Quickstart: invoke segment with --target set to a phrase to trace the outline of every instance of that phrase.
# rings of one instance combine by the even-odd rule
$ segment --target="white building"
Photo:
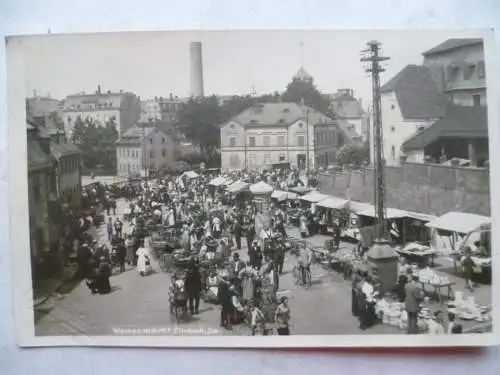
[[[77,118],[81,118],[82,121],[91,120],[98,124],[103,125],[110,120],[114,120],[118,132],[122,133],[133,126],[138,121],[140,114],[140,100],[135,94],[126,92],[113,93],[111,92],[103,93],[99,87],[95,93],[89,94],[84,93],[80,94],[67,96],[63,103],[63,108],[61,112],[67,137],[70,139],[73,127]]]
[[[384,156],[387,165],[399,165],[402,154],[401,147],[404,142],[416,133],[425,129],[431,125],[438,119],[444,116],[447,103],[445,96],[440,93],[428,67],[414,65],[408,65],[381,87],[381,108]],[[373,138],[370,139],[371,158],[373,158]],[[372,135],[373,128],[369,131]]]
[[[226,169],[257,169],[265,165],[287,162],[294,166],[306,167],[307,154],[309,157],[309,167],[324,166],[331,164],[335,161],[337,150],[347,142],[355,142],[338,122],[311,108],[294,103],[265,103],[248,108],[221,126],[221,168]]]

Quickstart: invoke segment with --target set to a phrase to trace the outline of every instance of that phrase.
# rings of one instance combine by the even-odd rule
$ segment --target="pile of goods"
[[[389,302],[384,299],[382,299],[377,302],[375,310],[377,314],[383,323],[391,326],[398,327],[401,329],[407,329],[408,319],[407,313],[404,308],[404,304],[400,302]],[[425,330],[427,326],[427,321],[431,318],[431,314],[429,310],[424,307],[419,314],[417,323],[417,327],[421,330]]]
[[[448,312],[452,312],[459,318],[463,320],[473,320],[477,322],[486,322],[492,320],[492,311],[491,307],[476,304],[475,299],[472,295],[466,299],[463,297],[463,292],[457,291],[455,294],[455,300],[448,303]]]
[[[423,269],[418,273],[419,280],[423,283],[439,286],[444,285],[449,285],[450,281],[448,277],[438,275],[435,271],[428,267],[427,267]]]
[[[357,258],[352,247],[343,247],[345,248],[341,248],[336,252],[332,255],[334,259],[340,262],[341,263],[353,263]]]

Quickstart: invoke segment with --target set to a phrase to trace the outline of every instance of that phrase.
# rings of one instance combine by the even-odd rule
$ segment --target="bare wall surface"
[[[459,211],[490,216],[490,196],[489,173],[488,169],[451,167],[436,165],[406,163],[399,167],[386,166],[385,170],[386,188],[386,199],[388,207],[397,208],[434,215],[441,215],[451,211]],[[363,202],[373,203],[373,169],[363,169],[350,171],[327,173],[320,175],[320,188],[323,193]]]

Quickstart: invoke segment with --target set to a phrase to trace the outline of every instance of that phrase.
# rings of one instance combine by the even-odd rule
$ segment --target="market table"
[[[406,258],[419,258],[425,261],[421,262],[418,262],[425,265],[429,265],[433,267],[434,265],[434,260],[437,254],[436,250],[431,249],[425,250],[414,251],[402,249],[396,249],[396,252],[402,256]]]
[[[426,282],[421,282],[422,288],[422,289],[426,294],[427,292],[425,286],[428,286],[432,288],[432,294],[433,294],[438,297],[437,298],[439,303],[442,303],[442,296],[441,291],[444,287],[445,288],[447,293],[446,295],[448,299],[452,299],[454,297],[452,287],[455,283],[450,281],[450,282],[442,284],[434,284]]]

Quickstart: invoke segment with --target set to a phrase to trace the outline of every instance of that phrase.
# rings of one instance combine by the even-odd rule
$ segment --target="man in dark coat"
[[[405,289],[405,308],[407,312],[408,316],[408,334],[414,334],[418,333],[418,328],[417,324],[419,308],[419,305],[424,296],[421,288],[418,282],[418,276],[413,275],[410,282],[406,284]]]
[[[106,294],[111,292],[110,277],[112,272],[111,270],[111,266],[107,258],[103,256],[99,260],[99,265],[97,279],[97,288],[98,292],[102,294]]]
[[[242,227],[240,221],[237,219],[236,219],[233,226],[233,231],[235,238],[236,246],[238,250],[241,250],[241,245]]]
[[[202,288],[202,284],[201,275],[197,267],[193,262],[190,266],[187,272],[185,280],[185,288],[188,299],[190,312],[192,316],[199,313],[200,295]]]
[[[230,284],[228,280],[228,276],[224,275],[219,285],[218,290],[218,300],[221,306],[221,319],[220,326],[231,330],[231,319],[233,307],[232,300],[232,293],[230,288]]]

